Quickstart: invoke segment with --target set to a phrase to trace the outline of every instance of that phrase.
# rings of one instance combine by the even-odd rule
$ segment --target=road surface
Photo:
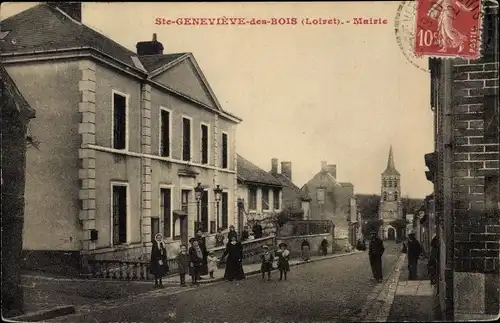
[[[364,303],[368,294],[376,284],[371,275],[367,252],[307,264],[291,268],[287,281],[278,281],[278,273],[273,272],[272,281],[260,282],[260,276],[252,276],[238,285],[233,282],[222,282],[183,291],[173,295],[158,295],[144,299],[139,299],[110,308],[105,306],[95,306],[88,313],[60,318],[56,321],[65,322],[218,322],[252,322],[343,321],[356,314]],[[389,275],[399,255],[399,246],[385,242],[386,250],[383,261],[384,278]]]

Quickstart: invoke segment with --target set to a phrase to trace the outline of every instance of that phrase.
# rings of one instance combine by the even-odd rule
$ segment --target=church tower
[[[401,186],[400,179],[400,174],[395,167],[392,145],[391,145],[386,169],[381,175],[381,195],[379,211],[379,217],[383,222],[379,234],[380,237],[385,240],[393,240],[397,239],[397,229],[389,224],[394,220],[402,218]]]

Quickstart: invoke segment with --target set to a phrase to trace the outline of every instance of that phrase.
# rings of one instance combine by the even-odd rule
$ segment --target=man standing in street
[[[374,278],[378,283],[382,283],[383,279],[382,268],[382,256],[385,250],[382,240],[377,237],[376,232],[371,232],[371,238],[369,246],[369,256],[372,273]]]
[[[409,236],[407,251],[408,263],[408,269],[409,273],[408,280],[413,280],[417,279],[417,275],[418,261],[419,258],[422,250],[421,246],[419,242],[415,237],[415,233],[410,233]]]

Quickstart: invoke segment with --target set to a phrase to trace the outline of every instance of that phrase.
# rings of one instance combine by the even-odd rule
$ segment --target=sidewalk
[[[393,303],[386,322],[419,321],[435,321],[434,309],[434,305],[437,301],[435,298],[433,288],[427,274],[427,259],[420,259],[418,265],[417,280],[408,281],[408,273],[407,262],[406,260],[400,271],[399,281],[397,285]]]

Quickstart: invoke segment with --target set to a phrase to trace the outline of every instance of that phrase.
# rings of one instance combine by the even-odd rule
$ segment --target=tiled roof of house
[[[132,60],[131,56],[137,56],[137,54],[89,27],[70,18],[60,11],[46,4],[41,4],[8,18],[1,22],[1,30],[10,32],[1,45],[3,52],[27,53],[38,51],[72,49],[85,47],[92,48],[110,56],[131,67],[135,66]]]
[[[23,116],[30,118],[34,118],[36,112],[29,104],[24,97],[20,92],[15,83],[10,76],[2,64],[0,64],[0,82],[4,88],[10,95],[13,99],[16,107],[19,113]]]
[[[161,67],[166,65],[175,60],[187,54],[188,53],[175,53],[171,54],[148,55],[139,56],[139,58],[141,62],[148,72],[152,72]]]
[[[237,175],[239,180],[246,182],[282,187],[283,185],[273,176],[264,170],[257,166],[238,154],[237,157]]]
[[[307,193],[303,191],[290,180],[285,176],[282,174],[275,174],[269,173],[278,180],[284,187],[288,187],[293,189],[296,193],[296,194],[302,198],[302,200],[307,201],[311,200]]]

